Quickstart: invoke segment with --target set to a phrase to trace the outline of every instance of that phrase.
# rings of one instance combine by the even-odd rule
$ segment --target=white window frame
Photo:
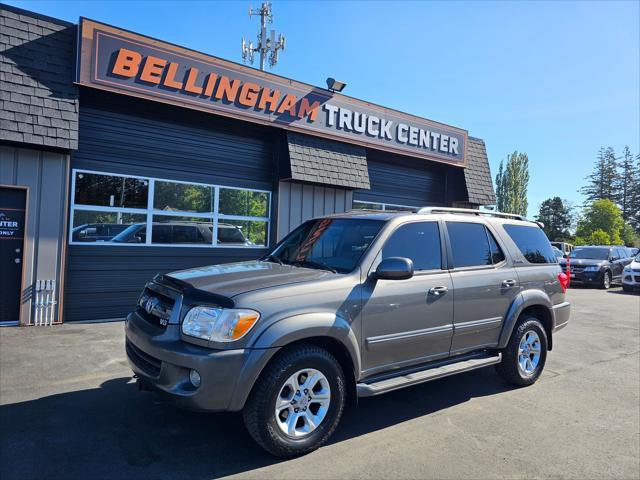
[[[417,209],[421,208],[421,207],[405,205],[386,203],[372,201],[360,200],[353,200],[353,204],[365,204],[380,205],[383,209],[379,211],[386,211],[388,206],[389,207],[400,207],[404,208]]]
[[[188,248],[257,249],[264,249],[269,247],[271,223],[271,203],[272,191],[249,188],[207,184],[196,182],[133,175],[111,172],[82,169],[72,169],[69,233],[68,241],[69,245],[131,247]],[[82,173],[131,178],[149,181],[148,188],[147,209],[121,207],[110,207],[75,204],[75,191],[76,177],[77,173]],[[73,241],[74,215],[76,211],[81,211],[138,214],[146,215],[146,231],[151,233],[146,236],[145,243],[80,242]],[[213,213],[157,210],[153,206],[156,181],[209,187],[214,189],[214,198]],[[212,244],[152,244],[153,227],[153,216],[160,216],[191,217],[213,221]],[[220,189],[229,189],[262,193],[266,193],[268,197],[267,206],[267,217],[257,217],[219,214],[219,197]],[[266,223],[266,244],[249,246],[229,245],[217,245],[217,229],[219,220],[254,221]]]

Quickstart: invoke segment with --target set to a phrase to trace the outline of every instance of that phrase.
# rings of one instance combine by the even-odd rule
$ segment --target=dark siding
[[[371,190],[357,190],[354,194],[354,199],[359,200],[415,206],[434,205],[443,205],[447,203],[446,193],[446,167],[441,167],[437,164],[420,159],[414,159],[402,156],[388,154],[372,150],[367,150],[367,157]]]
[[[264,250],[232,249],[194,249],[178,247],[115,247],[81,246],[69,245],[69,252],[67,282],[65,286],[65,321],[70,321],[121,318],[131,310],[144,284],[156,274],[205,265],[255,259],[262,254]]]
[[[124,102],[119,96],[112,99],[87,94],[81,98],[79,148],[72,158],[72,167],[103,171],[233,186],[272,190],[272,204],[275,196],[271,132],[267,129],[254,129],[250,125],[237,122],[220,122],[211,116],[131,99]],[[70,245],[66,286],[65,321],[120,318],[130,311],[145,282],[158,272],[166,272],[203,265],[253,259],[263,254],[264,249],[208,249],[204,248]],[[275,231],[275,221],[271,221],[271,230]],[[109,106],[106,110],[105,99]]]

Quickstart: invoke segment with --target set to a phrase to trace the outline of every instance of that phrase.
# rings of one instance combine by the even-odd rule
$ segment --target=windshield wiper
[[[317,268],[327,270],[332,272],[333,273],[338,273],[338,271],[334,268],[330,266],[320,262],[317,262],[309,260],[305,260],[303,261],[299,261],[291,262],[295,265],[306,266],[313,268]]]
[[[261,259],[261,261],[272,261],[281,265],[284,265],[284,263],[281,259],[277,257],[272,254],[269,254]]]

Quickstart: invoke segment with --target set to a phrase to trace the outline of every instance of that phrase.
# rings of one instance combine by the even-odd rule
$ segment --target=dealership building
[[[32,325],[122,318],[132,307],[145,282],[157,273],[210,264],[256,259],[294,228],[311,217],[355,209],[407,210],[426,205],[478,208],[495,202],[485,143],[464,130],[249,67],[85,18],[74,24],[0,4],[0,316],[0,321]]]

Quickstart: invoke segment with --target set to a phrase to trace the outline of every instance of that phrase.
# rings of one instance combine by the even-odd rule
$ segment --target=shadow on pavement
[[[204,414],[179,410],[152,393],[139,391],[129,378],[118,378],[104,382],[99,388],[53,395],[34,400],[0,406],[0,462],[3,480],[22,478],[88,478],[99,479],[108,478],[209,479],[252,470],[281,461],[263,452],[247,434],[240,414]],[[511,389],[489,368],[359,401],[359,407],[348,409],[330,443],[334,444],[466,402],[472,398],[496,394]]]

